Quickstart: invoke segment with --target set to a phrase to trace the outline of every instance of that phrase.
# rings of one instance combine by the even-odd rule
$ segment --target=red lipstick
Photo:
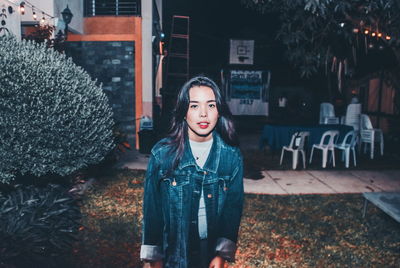
[[[199,122],[198,124],[200,128],[204,129],[208,128],[209,124],[208,122]]]

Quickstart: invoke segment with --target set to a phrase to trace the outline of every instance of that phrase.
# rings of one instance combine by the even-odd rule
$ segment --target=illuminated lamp
[[[24,15],[25,13],[25,2],[22,1],[20,4],[20,11],[21,15]]]

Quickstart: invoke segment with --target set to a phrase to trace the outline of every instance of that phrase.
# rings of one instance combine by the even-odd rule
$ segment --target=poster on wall
[[[231,70],[226,73],[225,71],[222,76],[223,85],[226,94],[227,102],[233,115],[261,115],[268,116],[268,95],[271,73],[267,71],[235,70]]]
[[[230,42],[230,51],[229,64],[244,64],[251,65],[253,64],[254,52],[254,40],[237,40],[231,39]]]

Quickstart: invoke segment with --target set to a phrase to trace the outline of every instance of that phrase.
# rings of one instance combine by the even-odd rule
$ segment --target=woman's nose
[[[207,111],[206,107],[201,107],[200,112],[200,117],[207,117]]]

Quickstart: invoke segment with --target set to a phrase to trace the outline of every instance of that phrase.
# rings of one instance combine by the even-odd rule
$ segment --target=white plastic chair
[[[284,154],[285,150],[293,153],[292,166],[293,170],[295,170],[297,166],[298,161],[298,157],[299,151],[302,155],[303,161],[303,167],[305,170],[306,164],[305,166],[306,158],[304,147],[306,138],[311,133],[307,132],[297,132],[292,135],[292,137],[290,143],[288,146],[283,146],[281,153],[280,164],[281,166],[282,164]]]
[[[381,129],[377,129],[373,128],[372,124],[368,115],[363,114],[361,115],[360,132],[360,151],[364,142],[364,153],[366,153],[368,143],[369,145],[370,143],[370,158],[373,159],[374,155],[375,143],[378,142],[380,143],[380,149],[381,155],[383,155],[384,149],[384,144],[383,133]]]
[[[339,118],[335,116],[334,106],[330,103],[321,103],[320,106],[320,112],[319,123],[322,124],[339,124]]]
[[[358,136],[356,132],[357,131],[349,131],[345,136],[343,140],[340,144],[334,144],[335,148],[343,151],[342,154],[342,162],[344,159],[346,168],[349,168],[349,166],[351,151],[353,154],[353,158],[354,166],[356,166],[356,160],[355,147],[357,143]]]
[[[335,167],[335,159],[334,150],[335,146],[334,145],[337,138],[339,134],[339,131],[335,130],[329,130],[325,132],[324,132],[322,136],[319,144],[313,144],[310,157],[309,163],[313,162],[312,161],[313,153],[314,149],[318,149],[322,150],[322,167],[325,168],[326,166],[327,161],[328,157],[328,152],[330,151],[332,156],[333,162],[333,167]],[[327,139],[327,143],[325,143],[326,138]]]
[[[342,123],[345,125],[353,126],[353,129],[358,133],[360,126],[361,105],[360,103],[359,103],[357,104],[350,104],[348,105],[346,110],[346,114]]]

